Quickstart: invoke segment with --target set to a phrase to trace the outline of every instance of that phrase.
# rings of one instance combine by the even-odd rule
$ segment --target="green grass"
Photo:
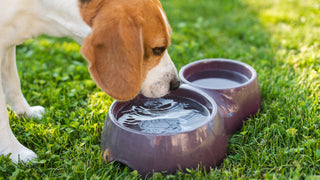
[[[205,58],[228,58],[238,60],[252,65],[257,70],[262,96],[262,110],[246,121],[242,129],[235,133],[230,139],[227,157],[221,165],[208,171],[197,169],[184,172],[180,171],[172,175],[157,173],[151,179],[234,179],[238,178],[271,179],[287,179],[320,178],[320,132],[319,128],[320,110],[320,0],[161,0],[173,30],[171,46],[169,52],[178,69],[190,62]],[[23,93],[30,104],[44,106],[47,110],[42,120],[15,117],[10,111],[11,126],[19,141],[36,152],[40,158],[33,163],[26,166],[20,164],[15,167],[7,157],[0,157],[0,177],[7,179],[44,179],[48,178],[77,179],[130,179],[143,178],[135,171],[120,163],[107,164],[103,162],[99,145],[104,120],[109,107],[113,100],[96,87],[87,70],[87,63],[79,53],[79,45],[70,40],[42,37],[27,41],[17,49],[17,61]]]

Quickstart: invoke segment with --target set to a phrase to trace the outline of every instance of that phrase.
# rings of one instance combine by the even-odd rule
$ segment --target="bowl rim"
[[[188,85],[203,89],[216,90],[224,90],[233,89],[245,86],[252,83],[257,77],[257,73],[255,69],[251,66],[245,63],[238,61],[230,59],[218,58],[209,58],[207,59],[197,60],[186,65],[181,68],[179,72],[179,76],[182,82],[188,84]],[[189,68],[195,65],[203,63],[209,63],[212,62],[226,62],[236,64],[244,67],[249,70],[252,74],[252,75],[249,80],[241,84],[230,87],[224,88],[216,88],[208,87],[196,84],[191,82],[184,77],[184,72]]]
[[[177,135],[190,132],[195,131],[203,127],[208,125],[210,123],[215,120],[215,118],[218,114],[218,107],[214,99],[211,97],[206,93],[200,89],[191,86],[186,84],[181,84],[183,85],[180,85],[179,89],[183,89],[185,90],[192,91],[202,96],[211,104],[212,108],[211,113],[209,108],[208,110],[210,115],[208,116],[206,121],[205,121],[200,125],[190,130],[178,132],[166,133],[152,133],[139,131],[128,127],[122,126],[117,120],[113,112],[117,104],[122,102],[123,104],[123,101],[119,101],[115,100],[111,105],[108,111],[109,120],[119,128],[123,130],[131,133],[138,134],[146,136],[155,136],[153,137],[160,136],[170,136]],[[184,96],[180,96],[180,97],[184,97],[188,98],[189,97]],[[190,98],[196,101],[198,101],[196,99],[192,98]],[[207,108],[205,105],[204,106]]]

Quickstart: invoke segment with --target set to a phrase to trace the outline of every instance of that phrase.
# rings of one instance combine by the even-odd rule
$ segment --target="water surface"
[[[190,75],[192,76],[187,79],[190,81],[195,84],[203,87],[212,88],[224,89],[225,88],[232,88],[240,85],[248,81],[250,79],[244,75],[237,72],[230,71],[226,70],[211,70],[209,71],[203,71]]]
[[[194,101],[194,100],[182,97],[165,97],[167,98],[151,99],[144,99],[134,100],[133,103],[127,105],[119,112],[118,117],[118,122],[122,125],[138,131],[151,133],[156,134],[162,134],[175,133],[187,131],[195,129],[201,126],[207,121],[209,116],[209,112],[207,108],[198,102]]]

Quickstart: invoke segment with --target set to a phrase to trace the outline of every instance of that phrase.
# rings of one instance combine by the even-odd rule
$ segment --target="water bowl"
[[[173,173],[180,169],[190,168],[195,169],[200,165],[205,168],[209,168],[219,165],[226,156],[228,144],[228,138],[226,135],[223,119],[218,111],[218,107],[216,103],[210,96],[199,89],[183,83],[178,90],[173,91],[168,95],[160,99],[149,99],[140,95],[131,101],[125,102],[115,101],[109,109],[102,136],[101,146],[105,160],[122,162],[143,175],[154,172],[162,172]]]
[[[249,65],[238,61],[226,59],[206,59],[204,60],[196,61],[181,68],[179,75],[182,82],[189,85],[202,90],[211,97],[212,97],[217,104],[218,108],[218,112],[223,119],[227,135],[231,135],[241,128],[245,119],[259,110],[261,106],[261,96],[256,71]]]

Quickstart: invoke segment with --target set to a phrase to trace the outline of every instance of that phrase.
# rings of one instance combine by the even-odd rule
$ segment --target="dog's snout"
[[[180,85],[180,81],[178,80],[174,80],[170,82],[170,90],[172,91],[178,89]]]

